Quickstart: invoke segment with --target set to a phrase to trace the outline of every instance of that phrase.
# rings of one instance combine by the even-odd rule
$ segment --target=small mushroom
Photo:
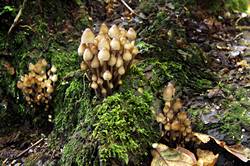
[[[81,43],[87,44],[90,43],[94,43],[95,36],[92,31],[88,28],[86,29],[85,30],[82,35],[81,38]]]
[[[108,34],[111,38],[119,38],[120,36],[120,31],[118,27],[116,26],[118,25],[114,25],[109,29]]]
[[[137,35],[134,29],[133,28],[129,28],[129,30],[127,32],[126,36],[127,36],[129,40],[135,40],[136,39],[136,35]]]

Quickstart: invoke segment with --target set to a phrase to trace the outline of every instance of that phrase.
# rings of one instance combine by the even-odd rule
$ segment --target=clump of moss
[[[250,105],[249,90],[247,89],[242,88],[238,88],[237,90],[231,86],[225,86],[222,88],[225,94],[226,98],[218,101],[219,102],[221,106],[220,111],[215,115],[214,115],[218,121],[218,123],[214,123],[204,124],[204,123],[201,119],[202,114],[211,113],[210,107],[206,106],[202,106],[199,108],[195,107],[191,107],[188,111],[191,115],[195,130],[198,131],[206,131],[217,128],[223,136],[224,135],[230,138],[230,140],[239,141],[244,141],[243,139],[244,135],[244,131],[249,131],[248,127],[246,127],[250,125],[250,118],[249,114],[248,109]]]
[[[54,104],[55,120],[54,118],[55,128],[54,133],[57,137],[61,137],[63,141],[64,140],[73,132],[78,123],[80,123],[80,120],[84,119],[86,112],[91,111],[91,104],[90,91],[87,84],[86,83],[85,76],[84,78],[80,71],[78,77],[77,75],[73,75],[75,78],[68,80],[62,80],[60,84],[58,85],[57,89],[57,93],[55,96]]]
[[[117,93],[105,99],[102,103],[98,105],[91,111],[88,111],[83,122],[85,129],[81,129],[79,138],[78,139],[74,138],[70,140],[68,144],[66,145],[62,161],[66,163],[76,161],[78,165],[85,165],[91,163],[100,162],[104,165],[114,162],[120,163],[131,163],[138,164],[147,153],[151,143],[160,138],[159,137],[158,129],[154,127],[154,117],[150,108],[153,98],[152,93],[148,92],[141,93],[136,93],[133,91],[126,91],[122,93]],[[76,145],[79,139],[86,140],[85,141],[84,149],[78,153],[75,153],[74,149],[80,145]],[[76,160],[79,158],[79,154],[86,154],[86,150],[90,150],[89,146],[95,145],[98,149],[94,154],[90,153],[84,156],[81,156],[82,160]],[[86,136],[88,129],[92,133],[87,137]],[[89,141],[84,138],[90,138]],[[71,155],[70,159],[66,158]]]
[[[138,34],[143,38],[143,41],[139,41],[138,46],[139,49],[143,50],[143,56],[146,60],[144,61],[154,61],[157,63],[150,63],[147,65],[152,66],[151,64],[157,65],[154,72],[158,72],[159,79],[153,79],[151,80],[158,81],[167,76],[171,80],[176,81],[179,85],[192,87],[193,90],[197,91],[201,91],[211,87],[212,81],[215,81],[215,76],[209,70],[209,65],[211,61],[209,57],[205,53],[196,43],[192,43],[188,42],[187,29],[183,23],[175,19],[174,15],[169,15],[165,12],[159,11],[156,15],[152,16],[152,20],[155,20],[149,25],[145,25],[144,29]],[[183,15],[179,17],[187,17]],[[158,37],[154,37],[156,34]]]

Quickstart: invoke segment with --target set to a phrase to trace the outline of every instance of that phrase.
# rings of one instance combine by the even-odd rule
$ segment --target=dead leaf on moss
[[[176,149],[169,148],[169,147],[163,144],[154,143],[153,146],[154,150],[152,152],[153,159],[151,163],[151,166],[193,166],[197,164],[196,158],[195,158],[194,154],[186,149],[179,147]]]
[[[245,162],[248,162],[250,159],[250,149],[243,146],[243,145],[237,144],[239,145],[227,146],[225,148],[226,150],[230,152],[230,153],[234,155],[240,159]]]
[[[218,144],[221,147],[228,151],[228,152],[232,154],[244,162],[246,162],[250,161],[250,149],[239,144],[237,145],[230,146],[226,145],[227,144],[223,141],[221,141],[211,136],[205,134],[199,133],[194,133],[195,136],[203,143],[208,143],[211,139],[215,141],[217,145]]]
[[[210,136],[205,134],[199,133],[194,133],[194,137],[195,136],[203,143],[208,143],[210,140]]]
[[[197,149],[198,162],[197,163],[198,166],[214,166],[219,156],[219,154],[214,155],[213,152],[206,150]]]

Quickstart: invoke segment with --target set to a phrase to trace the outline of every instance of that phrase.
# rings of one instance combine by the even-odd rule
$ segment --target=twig
[[[236,26],[236,29],[243,30],[250,30],[250,26]]]
[[[2,163],[3,166],[5,166],[5,164],[8,160],[8,158],[6,158]]]
[[[143,19],[147,19],[139,15],[123,0],[120,0],[123,4],[130,12]]]
[[[18,158],[25,154],[27,152],[35,146],[42,142],[44,139],[45,138],[42,138],[39,140],[31,146],[26,149],[17,155],[15,158]]]
[[[13,23],[9,29],[8,32],[8,36],[10,34],[13,29],[17,24],[19,20],[21,15],[22,15],[22,12],[24,8],[27,1],[28,0],[24,0],[17,15],[16,16]]]
[[[137,15],[134,11],[124,0],[120,0],[131,13],[132,11],[132,13]]]

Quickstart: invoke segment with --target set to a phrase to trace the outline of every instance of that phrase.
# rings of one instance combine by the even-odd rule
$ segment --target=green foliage
[[[212,0],[214,1],[206,0],[203,1],[199,0],[186,0],[187,4],[192,5],[196,4],[196,5],[200,6],[205,9],[207,9],[211,11],[216,13],[221,12],[223,12],[227,10],[230,11],[236,11],[243,12],[247,10],[247,6],[248,0],[223,0],[225,1],[217,0]]]
[[[91,163],[100,162],[95,156],[99,157],[101,164],[106,165],[111,162],[126,163],[130,162],[136,164],[138,164],[143,156],[147,155],[147,150],[153,142],[159,138],[159,134],[158,129],[154,128],[154,118],[150,106],[154,96],[149,92],[145,92],[141,94],[128,90],[122,93],[117,93],[105,99],[91,111],[87,112],[83,121],[83,125],[86,128],[81,128],[77,135],[80,138],[73,137],[65,147],[64,153],[62,161],[65,163],[72,163],[76,161],[78,165],[85,165]],[[97,154],[93,154],[93,147],[98,141],[98,149]],[[81,141],[85,143],[85,145],[78,145]],[[91,129],[91,134],[89,134],[87,129]],[[92,153],[89,153],[91,145],[92,147]],[[85,148],[77,149],[80,146]]]
[[[142,12],[147,14],[157,11],[157,5],[160,4],[164,4],[165,1],[163,0],[141,0],[139,7]]]
[[[192,87],[193,90],[197,91],[201,91],[211,87],[212,81],[215,81],[215,76],[209,70],[210,59],[196,43],[189,43],[186,34],[186,29],[181,24],[178,20],[172,19],[170,15],[162,11],[160,11],[152,18],[153,22],[142,30],[140,34],[144,40],[139,41],[138,47],[142,49],[143,55],[145,59],[142,64],[139,64],[139,66],[145,69],[152,68],[152,80],[154,81],[149,84],[156,90],[168,81],[173,80],[179,85]]]
[[[93,111],[97,113],[97,117],[98,121],[94,125],[93,137],[100,140],[99,154],[102,161],[106,162],[107,159],[112,157],[117,158],[123,161],[128,165],[129,157],[129,152],[136,154],[146,152],[142,145],[148,146],[154,136],[153,129],[149,124],[152,124],[153,120],[152,112],[150,110],[150,104],[152,100],[152,95],[146,92],[142,95],[135,96],[132,92],[128,92],[125,94],[116,94],[105,99],[102,104],[96,107]],[[147,142],[140,142],[145,141]],[[140,138],[140,140],[137,139]]]
[[[9,13],[13,16],[15,16],[16,10],[14,6],[11,6],[7,5],[2,8],[4,9],[0,9],[0,16],[1,16],[6,13]]]
[[[241,88],[236,89],[238,90],[234,90],[234,94],[235,98],[231,101],[225,101],[223,104],[227,111],[224,114],[224,116],[222,116],[221,121],[223,124],[221,127],[222,132],[225,133],[236,140],[241,140],[242,130],[244,128],[250,125],[250,118],[248,110],[249,110],[250,104],[250,91],[249,89]],[[230,89],[233,87],[226,87]],[[232,95],[232,91],[231,92]]]
[[[67,53],[66,50],[58,51],[57,52],[55,48],[51,48],[49,54],[49,55],[51,58],[51,63],[57,67],[59,71],[58,75],[62,77],[71,72],[74,71],[78,70],[80,68],[78,58],[77,52],[76,51],[72,51],[72,53]]]

